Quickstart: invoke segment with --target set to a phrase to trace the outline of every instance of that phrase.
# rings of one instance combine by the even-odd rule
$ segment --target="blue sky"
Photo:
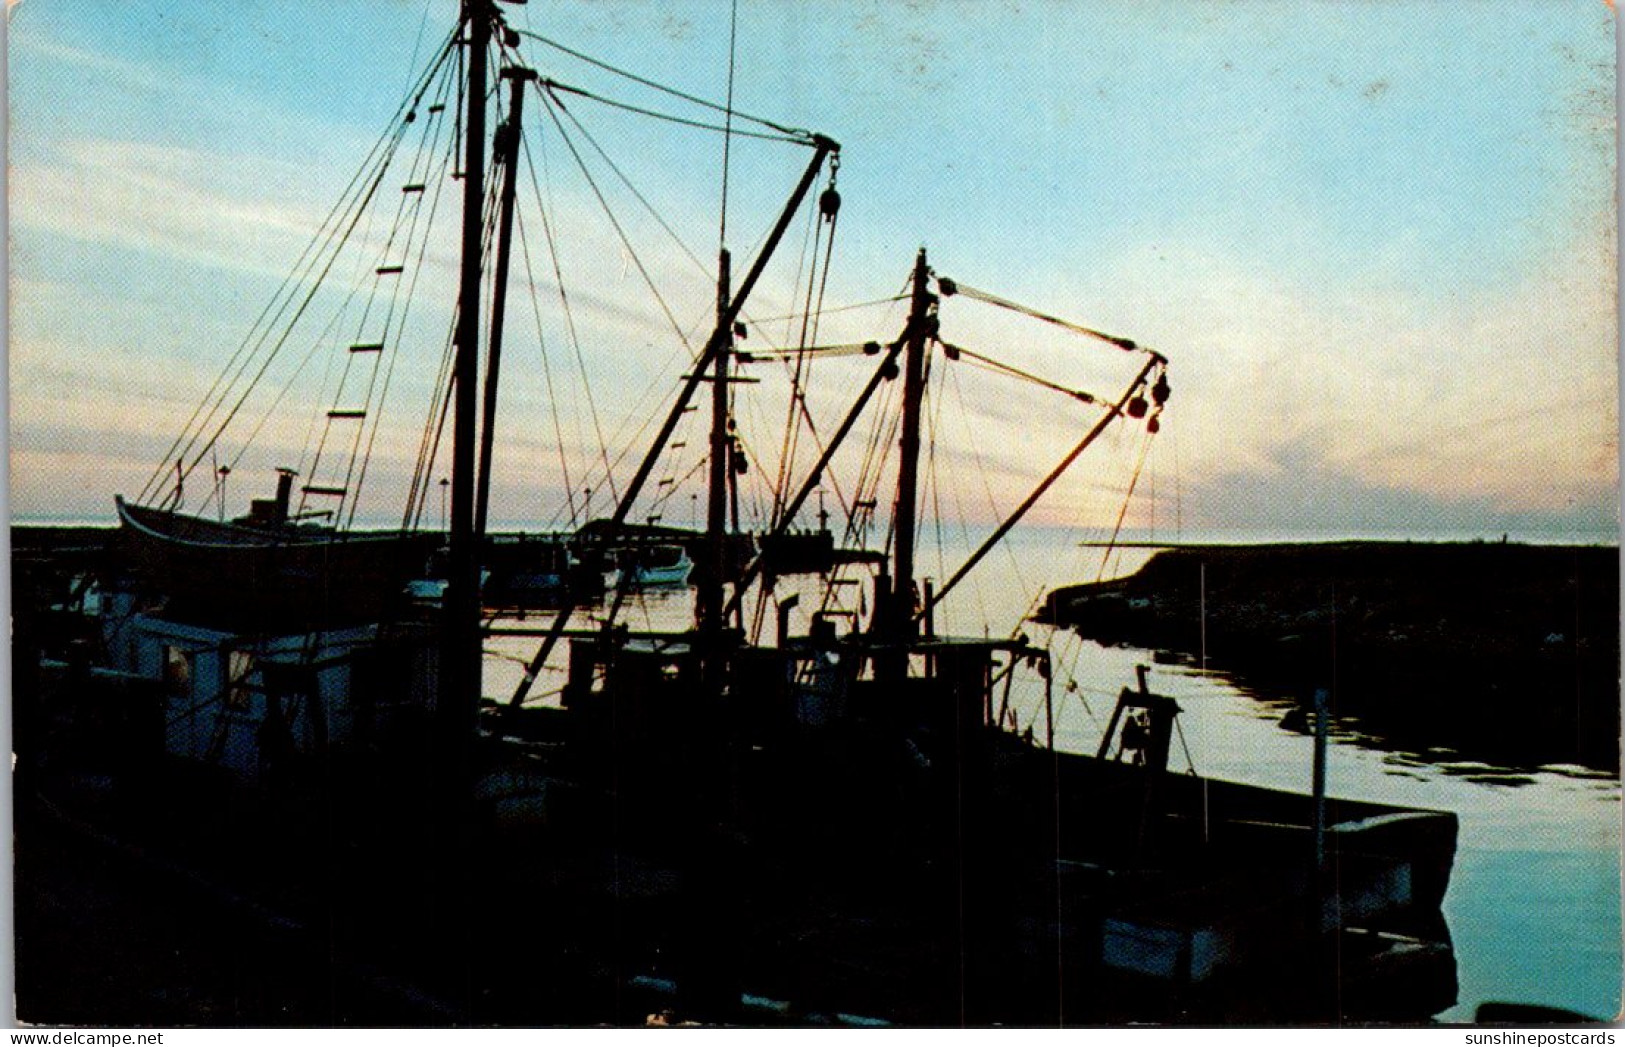
[[[792,5],[742,0],[735,101],[741,109],[823,131],[843,142],[842,211],[830,303],[892,295],[921,243],[943,274],[1157,346],[1169,355],[1176,396],[1147,466],[1155,474],[1159,521],[1177,512],[1190,531],[1241,533],[1605,536],[1617,526],[1613,12],[1602,3],[1082,3],[985,1]],[[451,0],[232,4],[27,0],[11,7],[12,505],[16,517],[108,517],[112,493],[136,489],[400,98],[414,54],[420,60],[450,26]],[[694,93],[720,98],[727,66],[727,5],[718,3],[552,2],[507,9],[513,22]],[[1023,472],[1065,447],[1079,420],[1017,393],[969,397],[970,423],[943,431],[943,471],[990,488],[989,511],[1020,496]],[[630,120],[591,112],[604,141],[704,258],[714,251],[720,151],[699,135],[645,138]],[[793,147],[740,145],[733,160],[733,249],[746,254],[803,160]],[[628,442],[659,388],[671,389],[685,357],[665,343],[634,364],[606,349],[600,422]],[[640,334],[614,315],[627,261],[602,229],[583,236],[580,298],[597,289],[600,309],[583,315],[583,341],[661,342],[660,322]],[[528,484],[498,490],[501,513],[518,522],[559,499],[547,422],[517,433]],[[1125,472],[1115,465],[1058,492],[1045,523],[1109,521]],[[958,339],[980,345],[1026,333],[944,307]],[[530,61],[566,80],[602,86],[592,71],[528,42]],[[709,288],[693,274],[672,293],[684,323],[702,315]],[[1073,348],[1033,345],[1033,365],[1072,368]],[[515,417],[546,417],[545,390],[518,390]],[[559,215],[590,210],[582,188],[559,181]],[[853,316],[851,337],[886,335],[896,318]],[[831,366],[830,407],[859,372]],[[1087,360],[1075,378],[1109,385],[1118,378]],[[764,289],[760,310],[788,297],[788,275]],[[666,246],[661,271],[686,267]],[[778,416],[764,387],[762,423]]]

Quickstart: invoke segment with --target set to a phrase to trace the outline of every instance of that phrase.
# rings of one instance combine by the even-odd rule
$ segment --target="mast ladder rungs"
[[[349,352],[354,353],[381,352],[384,348],[383,343],[358,343],[352,344],[349,348]]]
[[[303,493],[309,495],[344,497],[347,492],[346,488],[314,485],[304,485],[302,489]]]
[[[403,186],[402,193],[421,193],[425,191],[425,183],[411,183]]]
[[[366,411],[357,409],[335,409],[327,412],[328,419],[362,419],[366,417]]]
[[[735,375],[729,375],[725,381],[729,384],[759,384],[760,378]],[[715,374],[701,374],[697,380],[704,382],[716,382]],[[682,380],[691,380],[695,377],[690,374],[685,374],[680,376]]]
[[[386,265],[378,267],[376,271],[377,275],[393,275],[402,273],[404,269],[404,265],[396,264],[394,265]]]

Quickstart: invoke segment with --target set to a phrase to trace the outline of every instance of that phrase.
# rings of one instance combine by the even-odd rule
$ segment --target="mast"
[[[934,300],[927,287],[929,272],[924,247],[918,251],[914,273],[911,308],[906,337],[904,366],[903,409],[895,525],[896,541],[892,591],[886,610],[884,636],[888,641],[905,642],[919,634],[914,617],[914,565],[921,407],[924,393],[924,368],[929,312]]]
[[[717,326],[714,335],[715,366],[712,374],[710,452],[708,486],[706,560],[701,576],[697,602],[700,630],[705,634],[714,636],[722,627],[723,570],[726,558],[727,504],[729,473],[728,391],[731,331],[724,323],[729,307],[731,276],[730,253],[724,248],[719,251],[717,301]]]
[[[486,534],[500,365],[506,305],[506,295],[511,259],[512,233],[524,91],[526,84],[536,76],[533,70],[516,66],[503,69],[500,74],[510,85],[510,104],[507,121],[497,130],[493,161],[503,167],[504,179],[500,202],[499,229],[493,280],[492,315],[485,377],[474,527],[475,545],[482,548]]]
[[[490,0],[462,0],[467,66],[463,211],[459,305],[454,371],[454,408],[448,585],[444,602],[444,646],[439,673],[438,714],[444,744],[451,748],[451,774],[459,774],[475,731],[481,670],[480,659],[478,571],[478,538],[474,526],[475,466],[481,268],[481,236],[484,188],[484,141],[486,129],[487,56],[493,13]]]

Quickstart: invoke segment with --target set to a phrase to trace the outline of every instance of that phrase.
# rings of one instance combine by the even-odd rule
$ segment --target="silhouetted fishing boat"
[[[124,546],[132,566],[173,603],[170,614],[236,623],[260,630],[280,623],[323,624],[376,620],[397,613],[408,581],[422,575],[440,539],[420,533],[343,533],[333,529],[276,522],[260,525],[220,522],[172,511],[134,505],[116,499]]]
[[[186,768],[188,789],[148,789],[149,804],[120,812],[122,830],[154,834],[153,813],[197,831],[156,834],[214,881],[247,884],[297,909],[308,924],[447,1005],[452,1022],[540,1024],[638,1021],[656,1006],[705,1021],[949,1024],[1328,1019],[1364,1012],[1419,1017],[1453,1001],[1453,967],[1439,909],[1455,848],[1453,815],[1293,794],[1175,774],[1166,765],[1178,707],[1146,684],[1125,691],[1095,756],[1057,750],[1049,653],[1022,635],[940,636],[935,608],[1110,426],[1158,427],[1169,393],[1164,354],[937,276],[918,252],[901,335],[848,348],[877,362],[800,482],[782,485],[762,547],[736,568],[742,446],[731,404],[743,307],[804,203],[819,235],[833,237],[838,206],[831,138],[757,122],[813,154],[741,282],[719,251],[714,324],[611,514],[571,551],[589,573],[632,542],[631,515],[701,385],[710,384],[708,483],[693,628],[665,633],[627,628],[621,614],[641,580],[626,569],[597,621],[575,630],[569,601],[553,617],[508,704],[482,703],[481,646],[498,628],[481,618],[480,581],[515,184],[526,92],[593,98],[520,64],[520,37],[486,0],[465,0],[462,22],[399,111],[397,131],[460,97],[464,205],[460,301],[493,304],[489,333],[476,307],[459,312],[423,447],[439,447],[435,419],[453,422],[443,600],[393,614],[407,553],[440,535],[417,533],[435,458],[420,454],[402,534],[368,538],[338,526],[360,483],[306,483],[305,496],[331,500],[331,531],[302,529],[284,491],[264,527],[118,503],[150,584],[204,610],[182,621],[145,608],[140,593],[112,600],[103,666],[48,664],[36,693],[68,708],[93,693],[145,709],[163,727],[141,737],[141,759]],[[1062,392],[1094,415],[1076,444],[940,587],[917,577],[922,418],[929,368],[976,359]],[[826,590],[803,635],[791,628],[801,596],[757,587],[788,572],[771,563],[878,389],[901,378],[890,551],[844,560],[877,568],[844,604]],[[1131,372],[1116,397],[1067,389],[945,339],[940,304],[955,294],[1012,309],[1120,352]],[[484,155],[490,50],[510,91],[488,192]],[[296,593],[304,605],[378,614],[340,628],[281,605]],[[557,651],[566,665],[557,703],[526,702]],[[325,428],[363,423],[373,408],[344,405],[342,381]],[[345,345],[346,364],[374,367],[389,338]],[[744,624],[751,593],[778,624],[769,640]],[[1042,700],[1022,728],[1011,704],[1017,678]],[[207,424],[180,446],[194,468],[212,447]],[[881,471],[868,472],[851,511],[877,506]],[[386,253],[375,278],[401,275]],[[495,286],[481,283],[489,246]],[[402,198],[425,194],[415,175]]]

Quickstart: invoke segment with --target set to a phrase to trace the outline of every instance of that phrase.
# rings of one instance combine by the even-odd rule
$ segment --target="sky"
[[[825,305],[895,297],[921,245],[938,274],[1154,347],[1168,356],[1172,395],[1155,441],[1120,426],[1033,514],[1037,524],[1081,530],[1111,528],[1131,484],[1130,531],[1196,537],[1613,539],[1618,523],[1614,11],[1602,2],[1034,2],[1030,0],[835,0],[813,5],[740,0],[734,58],[735,107],[839,140],[841,208]],[[137,495],[295,261],[456,17],[452,0],[161,2],[145,0],[23,0],[10,6],[10,502],[13,519],[112,521],[113,494]],[[721,137],[566,98],[562,129],[531,99],[520,215],[527,255],[515,265],[493,519],[519,527],[606,510],[655,414],[674,391],[712,306],[722,176]],[[334,267],[362,296],[318,298],[241,421],[200,468],[187,503],[200,511],[214,469],[228,461],[227,512],[268,491],[274,465],[333,468],[342,452],[311,461],[325,410],[352,402],[366,376],[340,379],[344,342],[387,313],[368,259],[399,246],[383,211],[357,224],[357,253]],[[934,360],[927,503],[978,524],[1006,512],[1097,417],[1070,400]],[[728,4],[553,0],[504,10],[512,24],[696,95],[722,99],[728,88]],[[445,337],[454,253],[434,244],[414,263],[424,304],[399,323],[401,352],[378,423],[359,522],[399,520]],[[1135,368],[1126,355],[955,297],[942,302],[944,338],[1113,400]],[[737,277],[809,157],[800,146],[732,139],[727,221]],[[810,225],[799,217],[749,306],[749,349],[794,341],[796,324],[771,320],[803,299]],[[758,363],[735,400],[757,487],[777,474],[787,397],[783,369]],[[690,479],[704,435],[686,420],[641,514],[687,524],[703,499]],[[653,109],[704,115],[525,38],[519,49],[544,74]],[[871,366],[861,356],[820,361],[809,407],[826,433]],[[825,316],[819,342],[895,338],[903,314],[896,303]],[[864,433],[826,493],[832,507],[864,486],[863,439],[886,443],[886,430]],[[403,138],[402,163],[436,122],[426,111]],[[565,139],[585,152],[597,186],[581,177]],[[457,211],[451,189],[437,213],[449,231]]]

